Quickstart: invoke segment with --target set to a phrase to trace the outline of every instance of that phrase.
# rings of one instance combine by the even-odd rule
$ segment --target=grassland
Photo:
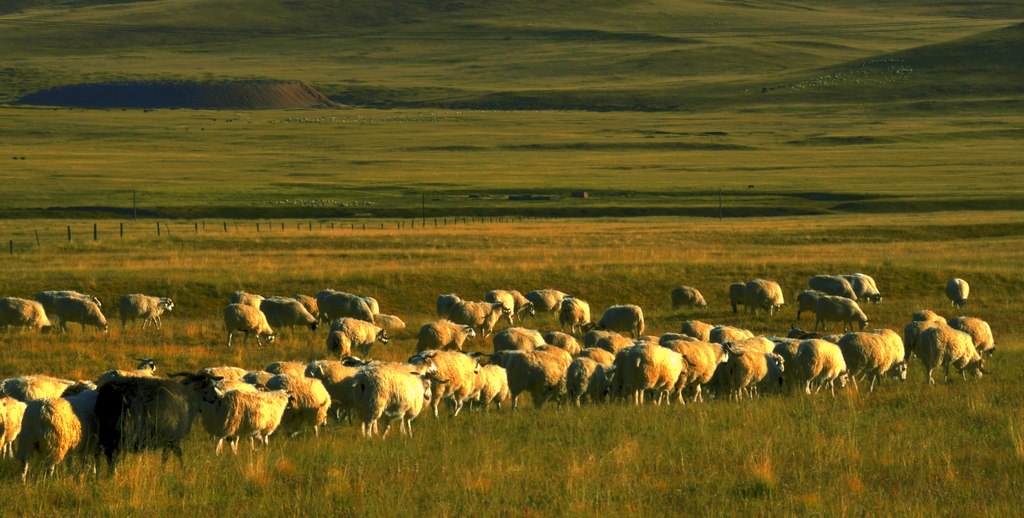
[[[298,332],[265,349],[225,347],[218,314],[229,293],[239,287],[266,294],[310,293],[328,287],[376,295],[385,311],[403,316],[413,330],[432,317],[433,296],[450,290],[475,298],[496,287],[556,287],[578,294],[598,308],[630,301],[644,306],[652,334],[676,329],[681,319],[694,318],[745,326],[766,334],[783,333],[793,322],[793,307],[772,319],[731,314],[724,295],[728,282],[760,275],[779,279],[790,298],[814,272],[863,271],[874,275],[886,297],[881,305],[865,305],[875,327],[901,328],[912,311],[926,306],[952,315],[940,287],[952,273],[968,279],[974,288],[967,312],[991,321],[999,349],[989,378],[926,389],[916,359],[906,384],[887,383],[873,394],[844,392],[838,398],[779,395],[741,403],[714,402],[670,408],[616,404],[598,407],[470,413],[455,419],[420,417],[414,439],[359,440],[352,426],[331,426],[321,438],[277,439],[269,451],[214,458],[211,443],[197,431],[187,444],[187,466],[162,468],[154,455],[126,465],[112,484],[68,474],[56,481],[0,485],[0,495],[13,512],[86,514],[212,512],[227,509],[249,512],[380,515],[411,506],[427,514],[506,514],[510,508],[541,515],[698,513],[845,514],[1013,513],[1018,506],[1024,442],[1021,402],[1022,335],[1019,326],[1024,214],[1012,211],[892,215],[757,218],[717,221],[698,218],[643,218],[479,224],[434,229],[296,230],[293,220],[275,234],[253,228],[198,234],[174,226],[170,237],[129,225],[126,237],[41,246],[0,261],[0,293],[26,296],[44,288],[77,288],[96,294],[110,306],[119,294],[140,291],[171,296],[178,305],[161,331],[120,330],[115,320],[107,337],[75,329],[64,337],[11,332],[0,337],[0,376],[46,371],[61,376],[90,377],[141,355],[160,357],[164,372],[228,363],[257,368],[277,360],[322,358],[324,336]],[[706,311],[672,312],[667,292],[681,282],[701,287],[712,305]],[[415,349],[410,336],[376,349],[377,357],[402,359]],[[26,227],[63,221],[6,221],[0,228]],[[0,477],[14,481],[18,467],[4,463]],[[558,326],[549,316],[530,323],[544,330]],[[489,350],[489,342],[480,340],[472,349]]]

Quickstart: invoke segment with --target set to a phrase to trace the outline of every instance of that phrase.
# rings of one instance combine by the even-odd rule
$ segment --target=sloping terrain
[[[18,100],[18,104],[96,108],[181,108],[204,109],[269,109],[320,108],[334,106],[333,102],[310,86],[301,82],[262,81],[191,82],[187,81],[144,81],[71,85],[53,88],[25,96]]]

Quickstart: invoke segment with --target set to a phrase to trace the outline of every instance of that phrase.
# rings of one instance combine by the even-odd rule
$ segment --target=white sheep
[[[296,294],[291,298],[293,298],[303,305],[307,312],[319,320],[320,318],[320,314],[316,298],[308,295],[300,294]]]
[[[874,303],[879,303],[883,297],[878,289],[874,279],[870,276],[860,273],[841,276],[849,282],[857,296],[861,299],[868,300]]]
[[[525,391],[530,392],[535,407],[539,409],[551,398],[561,399],[566,393],[566,381],[567,369],[573,358],[566,352],[556,347],[546,348],[542,347],[531,351],[503,351],[493,354],[489,362],[506,368],[513,410],[518,407],[518,396]]]
[[[92,465],[92,473],[96,472],[96,460],[100,452],[98,439],[99,425],[95,410],[98,391],[83,383],[77,383],[67,389],[63,396],[70,405],[81,426],[81,437],[76,450],[83,466]]]
[[[473,391],[470,397],[470,401],[478,403],[486,412],[492,402],[500,409],[502,403],[510,397],[507,372],[503,367],[491,364],[482,366],[475,377]]]
[[[436,303],[436,313],[439,319],[447,319],[450,317],[451,309],[458,303],[463,300],[457,295],[453,293],[443,294],[437,296]]]
[[[374,312],[368,301],[376,302],[374,299],[344,292],[327,289],[320,292],[316,295],[317,306],[322,320],[329,322],[336,319],[345,317],[357,319],[372,323]]]
[[[380,313],[379,303],[375,297],[369,296],[358,296],[362,299],[369,309],[372,315],[376,315]]]
[[[378,363],[369,365],[359,371],[353,379],[353,389],[357,403],[356,408],[362,422],[361,430],[363,437],[369,437],[377,433],[377,423],[382,419],[386,420],[380,437],[385,437],[393,421],[399,420],[400,432],[412,437],[412,421],[417,417],[432,398],[431,389],[431,380],[434,369],[432,364],[421,366]]]
[[[344,317],[332,321],[326,341],[328,351],[336,354],[340,357],[348,356],[353,348],[357,348],[363,356],[368,356],[374,343],[379,342],[385,345],[391,340],[387,331],[369,322],[354,318]]]
[[[746,296],[745,294],[746,284],[744,283],[732,283],[729,287],[729,298],[731,307],[734,314],[738,312],[738,305],[744,305]]]
[[[155,360],[148,358],[134,358],[141,363],[133,370],[109,370],[101,374],[96,380],[96,385],[99,386],[115,379],[119,379],[129,377],[154,377],[157,368]]]
[[[284,389],[264,392],[253,392],[241,390],[233,390],[223,391],[217,388],[211,388],[210,393],[204,396],[199,408],[205,430],[216,439],[215,454],[219,455],[225,439],[229,441],[233,453],[237,455],[237,443],[240,438],[254,438],[253,449],[256,443],[269,445],[269,436],[274,433],[281,424],[283,415],[289,406],[291,396]]]
[[[491,303],[501,303],[510,311],[508,315],[509,319],[509,325],[515,325],[515,319],[518,317],[521,321],[524,314],[530,316],[535,316],[535,310],[533,304],[520,292],[516,290],[503,290],[499,289],[490,291],[485,295],[484,300]]]
[[[594,347],[584,348],[579,354],[578,357],[585,358],[589,358],[606,367],[612,367],[614,362],[615,354],[605,349]]]
[[[679,286],[672,290],[671,295],[672,309],[676,310],[683,306],[703,308],[707,307],[707,303],[700,291],[693,287],[687,286]]]
[[[29,375],[16,378],[0,380],[0,397],[7,396],[26,403],[35,400],[60,397],[68,387],[74,385],[76,381],[57,378],[45,375]]]
[[[603,349],[613,354],[617,354],[622,349],[635,345],[637,341],[614,332],[607,335],[601,336],[594,344],[596,348]]]
[[[536,330],[519,327],[509,327],[495,334],[492,340],[493,348],[494,352],[505,350],[531,350],[545,343],[544,337]]]
[[[772,315],[782,307],[785,303],[783,292],[779,284],[773,281],[758,278],[747,282],[744,288],[744,301],[745,311],[754,313],[756,316],[758,309],[763,309],[767,311],[769,315]]]
[[[268,344],[274,342],[275,338],[274,332],[267,321],[266,316],[256,307],[250,305],[238,303],[233,303],[226,306],[224,312],[224,323],[228,335],[227,346],[231,348],[233,335],[237,331],[243,331],[245,335],[243,342],[247,342],[250,333],[256,334],[257,345],[262,346],[265,339]]]
[[[773,352],[766,353],[759,349],[750,350],[734,347],[730,344],[726,344],[725,348],[728,353],[728,361],[719,369],[724,369],[724,381],[731,396],[738,400],[742,399],[744,393],[753,398],[755,389],[765,381],[772,381],[771,372],[784,373],[784,359]]]
[[[82,436],[82,426],[71,405],[67,400],[59,397],[32,401],[27,404],[22,423],[22,430],[18,437],[17,458],[23,464],[22,481],[26,480],[30,463],[36,456],[41,457],[43,463],[48,469],[47,474],[53,477],[57,465],[61,463],[69,453],[79,446]]]
[[[549,313],[553,313],[559,310],[561,302],[564,298],[572,296],[564,292],[553,289],[539,289],[528,292],[524,295],[526,299],[530,301],[533,305],[535,312]]]
[[[581,406],[583,399],[587,398],[592,403],[598,403],[604,401],[607,395],[609,386],[608,376],[610,367],[599,363],[589,357],[579,357],[572,360],[567,370],[567,393],[569,398],[577,407]]]
[[[918,349],[918,344],[921,332],[928,328],[940,325],[946,325],[945,321],[940,322],[936,321],[925,321],[913,320],[905,326],[903,336],[905,351],[903,360],[908,361],[912,355],[916,355],[920,356]]]
[[[462,350],[464,342],[476,337],[476,331],[470,326],[457,324],[448,320],[440,320],[425,324],[421,327],[417,337],[416,351],[420,352],[431,349],[445,350],[449,349]]]
[[[829,295],[845,297],[853,300],[857,300],[857,295],[851,284],[845,277],[838,275],[816,275],[809,279],[808,284],[809,288]]]
[[[439,417],[439,406],[441,401],[445,399],[451,400],[453,404],[453,417],[458,415],[465,403],[469,401],[474,394],[474,388],[476,377],[482,368],[475,358],[460,351],[425,350],[409,359],[409,364],[427,366],[433,364],[435,370],[431,378],[431,389],[432,399],[430,404],[435,417]]]
[[[592,329],[585,334],[583,338],[583,348],[589,348],[596,347],[597,342],[600,338],[619,334],[611,331]]]
[[[248,384],[254,387],[260,387],[264,388],[271,378],[277,375],[263,370],[255,370],[253,371],[248,371],[239,379],[243,383]],[[238,385],[233,382],[229,383],[223,383],[229,380],[224,380],[220,383],[224,385],[224,390],[237,389]]]
[[[635,405],[644,404],[644,393],[649,390],[656,394],[656,403],[660,405],[663,401],[670,404],[674,398],[682,401],[680,395],[686,380],[684,376],[685,364],[680,353],[655,344],[643,343],[623,350],[618,353],[614,364],[615,370],[615,377],[619,382],[624,395],[631,396]]]
[[[702,387],[710,382],[717,368],[728,360],[728,355],[722,345],[710,343],[703,341],[681,340],[671,340],[669,341],[662,341],[661,345],[679,353],[686,365],[683,375],[682,389],[684,392],[689,390],[693,392],[693,402],[703,401]]]
[[[634,338],[642,336],[645,328],[644,317],[642,309],[636,305],[628,304],[630,305],[617,305],[607,308],[599,321],[597,325],[597,329],[614,331],[623,333],[627,333]]]
[[[143,319],[143,330],[148,324],[153,324],[159,329],[162,324],[161,317],[164,312],[173,310],[174,306],[172,299],[165,297],[158,297],[141,294],[129,294],[121,297],[119,301],[119,316],[124,330],[128,322],[138,319]]]
[[[242,379],[248,371],[242,368],[231,366],[220,366],[216,367],[210,367],[200,370],[196,375],[213,378],[221,378],[227,380],[242,380]]]
[[[373,315],[373,324],[385,330],[389,337],[396,337],[402,335],[406,329],[406,324],[402,319],[397,316],[378,313]]]
[[[907,369],[903,339],[896,333],[887,329],[880,329],[869,333],[857,332],[844,335],[839,341],[838,345],[841,350],[855,388],[858,388],[856,380],[858,376],[865,375],[871,378],[869,392],[873,391],[874,382],[887,376],[902,380],[906,379]]]
[[[945,289],[945,293],[950,300],[952,305],[958,309],[962,309],[966,305],[970,292],[970,288],[968,284],[965,280],[958,278],[950,278],[947,283]]]
[[[707,341],[714,343],[722,344],[726,342],[734,342],[754,337],[754,335],[751,331],[731,326],[720,325],[712,328],[709,332]]]
[[[931,322],[942,323],[940,324],[947,325],[947,319],[931,310],[923,309],[914,312],[912,315],[912,321]]]
[[[710,341],[710,332],[715,326],[712,324],[697,320],[688,320],[681,323],[680,333],[697,339],[705,342]]]
[[[570,334],[583,333],[585,327],[588,327],[591,323],[591,312],[589,303],[581,299],[573,297],[564,297],[560,303],[559,314],[559,320],[561,328],[564,331],[568,326]]]
[[[268,324],[274,329],[278,329],[286,327],[293,331],[295,326],[304,326],[315,332],[318,327],[318,318],[311,314],[301,302],[292,298],[274,296],[263,299],[259,309],[265,316]]]
[[[15,442],[21,430],[23,418],[27,404],[10,397],[0,397],[0,459],[14,457]]]
[[[98,298],[92,295],[70,290],[56,290],[54,291],[45,291],[35,294],[34,299],[42,304],[47,314],[53,316],[54,312],[54,303],[57,298],[69,297],[89,300],[96,304],[97,307],[102,307],[102,304]]]
[[[849,376],[847,370],[847,364],[840,346],[820,339],[811,339],[800,342],[793,363],[789,366],[791,375],[803,382],[805,394],[811,395],[811,387],[815,386],[815,393],[823,387],[827,386],[832,396],[835,397],[834,382],[839,379],[840,388],[844,387]]]
[[[545,334],[543,338],[545,343],[564,349],[572,355],[578,355],[582,349],[577,339],[573,336],[563,332],[557,331],[552,331]]]
[[[856,301],[842,297],[828,295],[818,296],[815,309],[816,317],[815,331],[821,330],[825,331],[825,322],[842,322],[845,330],[852,331],[854,321],[858,322],[860,330],[864,330],[869,322],[868,318],[863,312]]]
[[[497,322],[503,317],[507,318],[511,314],[510,310],[501,303],[462,301],[457,303],[451,308],[449,317],[452,322],[473,327],[476,332],[483,337],[489,336]]]
[[[42,304],[38,302],[14,297],[0,298],[0,329],[5,329],[9,326],[26,327],[32,328],[42,332],[47,332],[53,327]]]
[[[818,298],[821,296],[827,294],[820,291],[814,290],[802,290],[797,296],[797,302],[798,306],[797,311],[797,320],[799,320],[802,312],[806,311],[815,312]]]
[[[52,300],[53,311],[47,311],[48,316],[56,316],[59,320],[59,326],[62,332],[67,332],[66,324],[70,322],[80,324],[84,331],[86,324],[95,327],[103,332],[107,331],[107,320],[102,313],[99,305],[90,298],[68,297],[57,297]]]
[[[291,396],[281,421],[281,430],[290,434],[295,434],[307,427],[312,427],[315,435],[319,436],[319,427],[325,424],[332,399],[323,384],[319,379],[279,374],[270,378],[266,383],[266,387],[271,390],[286,390]]]
[[[240,290],[239,290],[232,293],[229,298],[229,304],[244,304],[259,309],[264,298],[263,296],[256,294],[250,293]]]
[[[984,368],[984,360],[975,347],[971,335],[944,325],[935,325],[922,331],[918,341],[917,353],[921,358],[926,371],[926,384],[935,385],[932,373],[934,369],[940,366],[944,368],[945,381],[949,382],[949,366],[952,365],[957,368],[966,382],[968,370],[977,378],[981,378],[983,374],[988,373]]]
[[[295,377],[304,377],[307,369],[308,364],[297,361],[277,361],[269,364],[262,370],[273,375],[283,374]]]
[[[948,325],[953,328],[967,333],[971,336],[975,346],[979,353],[989,356],[992,356],[995,350],[995,343],[990,325],[984,320],[974,317],[964,316],[955,318],[949,321]]]
[[[329,360],[319,360],[308,363],[305,373],[305,376],[321,380],[332,399],[331,407],[339,419],[348,419],[351,423],[351,417],[356,405],[353,380],[360,367],[346,365],[342,362]]]

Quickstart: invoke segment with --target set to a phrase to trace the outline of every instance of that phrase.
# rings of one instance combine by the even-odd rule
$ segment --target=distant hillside
[[[270,109],[317,108],[334,106],[333,101],[303,82],[263,81],[195,82],[173,81],[143,81],[68,85],[45,90],[22,97],[17,104],[95,108],[180,108],[203,109]]]

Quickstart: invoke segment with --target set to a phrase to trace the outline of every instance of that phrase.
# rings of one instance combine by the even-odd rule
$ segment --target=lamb
[[[729,287],[729,298],[731,307],[734,314],[739,312],[738,311],[737,305],[744,305],[746,297],[745,293],[746,285],[745,283],[732,283]]]
[[[157,366],[155,360],[147,358],[135,358],[135,360],[141,362],[135,370],[109,370],[100,375],[96,381],[96,385],[99,386],[114,379],[129,377],[154,377]]]
[[[307,369],[307,365],[308,364],[296,361],[277,361],[266,366],[263,370],[268,373],[275,375],[282,374],[299,378],[304,377]]]
[[[439,319],[448,319],[451,313],[451,309],[458,303],[463,300],[457,295],[453,293],[443,294],[437,296],[436,303],[436,312]]]
[[[319,360],[308,364],[305,373],[306,377],[319,379],[323,383],[331,398],[331,407],[339,419],[348,418],[351,422],[351,415],[355,408],[356,401],[353,390],[354,386],[353,380],[360,367],[348,366],[339,361]]]
[[[767,311],[769,315],[773,315],[781,307],[785,304],[782,290],[778,283],[769,280],[761,279],[754,279],[747,282],[744,289],[744,301],[745,311],[754,313],[756,316],[758,309],[763,309]]]
[[[368,302],[369,297],[363,297],[349,293],[332,290],[324,290],[316,295],[317,304],[321,318],[328,322],[343,317],[353,318],[372,323],[374,313]]]
[[[18,440],[17,457],[22,464],[22,481],[26,480],[28,474],[30,462],[36,455],[42,457],[44,463],[48,468],[48,475],[52,477],[56,468],[72,450],[78,446],[81,440],[82,426],[68,401],[62,398],[49,398],[30,402],[26,407]]]
[[[316,332],[318,325],[318,318],[313,316],[297,299],[281,297],[270,297],[263,300],[259,309],[265,316],[268,324],[273,328],[278,329],[286,327],[293,331],[296,325],[308,327],[311,331]]]
[[[931,310],[925,309],[916,311],[912,315],[912,321],[931,322],[941,323],[946,326],[947,322],[945,318]]]
[[[533,305],[535,312],[552,313],[558,311],[562,300],[572,295],[553,289],[540,289],[528,292],[524,295]]]
[[[507,317],[511,314],[510,310],[499,303],[461,301],[455,304],[450,310],[450,320],[455,323],[473,327],[475,331],[483,337],[487,337],[491,334],[496,323],[502,318]]]
[[[51,377],[44,375],[30,375],[17,378],[13,378],[0,381],[0,397],[10,397],[26,403],[36,400],[60,397],[69,386],[74,385],[75,381]]]
[[[944,291],[954,307],[961,310],[966,304],[969,296],[970,290],[968,283],[964,280],[959,278],[950,278],[947,283]]]
[[[226,380],[241,380],[248,371],[242,368],[230,366],[220,366],[218,367],[211,367],[200,370],[196,375],[213,378],[220,378]]]
[[[639,306],[633,305],[618,305],[607,308],[596,326],[598,330],[610,330],[625,333],[629,333],[633,338],[637,338],[643,335],[644,327],[644,318],[642,310]]]
[[[571,335],[557,331],[552,331],[544,334],[544,342],[551,345],[564,349],[572,355],[578,355],[582,349],[576,338]]]
[[[845,277],[837,275],[816,275],[808,280],[808,284],[809,288],[829,295],[845,297],[853,300],[857,300],[857,295],[851,284]]]
[[[472,394],[470,396],[470,401],[475,401],[481,405],[485,411],[489,409],[490,403],[494,403],[496,407],[500,409],[502,402],[508,399],[510,393],[509,389],[507,371],[499,365],[483,365],[475,376]]]
[[[572,297],[564,297],[560,303],[559,314],[559,320],[561,328],[564,331],[567,326],[570,333],[574,334],[578,332],[582,333],[585,327],[591,323],[591,316],[590,305],[584,300]]]
[[[796,317],[798,321],[802,312],[806,311],[815,312],[818,298],[827,293],[815,290],[804,290],[799,293],[797,297],[798,308]]]
[[[57,297],[52,299],[53,311],[47,311],[48,315],[55,316],[59,319],[59,326],[62,332],[67,332],[66,324],[70,322],[79,323],[84,331],[86,324],[95,327],[103,332],[107,332],[107,321],[101,311],[100,306],[90,299],[73,297]]]
[[[457,324],[447,320],[441,320],[429,323],[422,326],[418,334],[416,350],[420,352],[431,349],[445,350],[452,349],[462,351],[465,341],[476,337],[476,331],[470,326]]]
[[[860,273],[853,273],[855,274],[841,276],[848,281],[859,298],[870,301],[874,303],[879,303],[882,298],[874,279],[870,276]]]
[[[991,357],[995,351],[995,346],[993,336],[990,325],[984,320],[974,317],[963,316],[950,320],[948,325],[953,328],[967,333],[971,336],[974,344],[979,353]]]
[[[378,420],[384,418],[386,423],[380,437],[385,437],[393,421],[399,420],[401,432],[411,437],[412,433],[411,423],[422,411],[426,403],[432,400],[431,380],[435,367],[429,363],[424,366],[376,364],[372,364],[360,370],[353,379],[353,389],[357,403],[356,407],[361,421],[361,432],[364,437],[369,437],[376,433]]]
[[[373,315],[373,324],[379,327],[385,331],[389,337],[394,337],[402,335],[406,328],[406,323],[399,317],[392,315],[378,313]]]
[[[723,325],[713,327],[709,332],[708,340],[709,342],[722,344],[726,342],[733,342],[751,338],[755,335],[749,330]]]
[[[612,333],[612,334],[600,337],[595,344],[595,348],[603,349],[613,354],[617,354],[622,349],[633,346],[636,342],[629,338],[623,336],[617,333]]]
[[[682,306],[705,308],[707,307],[707,303],[701,293],[695,288],[687,286],[680,286],[671,291],[672,310],[677,310]]]
[[[301,376],[293,376],[285,374],[279,374],[270,378],[266,384],[267,388],[271,390],[285,390],[292,396],[281,419],[280,430],[294,436],[306,427],[312,427],[315,435],[319,437],[319,427],[325,424],[331,402],[331,398],[323,384],[320,380]]]
[[[771,381],[770,371],[775,371],[779,373],[784,372],[784,361],[782,357],[774,353],[765,353],[759,350],[748,350],[731,346],[731,344],[727,344],[725,348],[728,353],[728,360],[722,367],[726,388],[735,399],[742,399],[745,392],[752,398],[756,387],[766,380]]]
[[[374,343],[379,342],[385,345],[389,342],[390,338],[385,330],[369,322],[354,318],[345,317],[332,321],[326,343],[328,351],[337,354],[341,357],[349,355],[353,347],[358,348],[363,356],[368,356]]]
[[[48,332],[52,329],[52,325],[41,303],[24,299],[12,297],[0,298],[0,329],[5,329],[9,326],[28,327],[43,332]]]
[[[306,311],[319,320],[320,318],[320,313],[316,298],[302,294],[295,294],[292,298],[298,301],[306,310]]]
[[[815,331],[825,330],[825,323],[830,321],[835,322],[842,322],[845,330],[852,331],[854,321],[858,321],[860,330],[864,330],[868,323],[868,318],[863,312],[856,301],[847,298],[827,295],[823,295],[818,298],[815,309],[816,317]]]
[[[432,398],[430,404],[435,418],[439,416],[439,407],[441,400],[450,399],[454,404],[452,417],[457,416],[465,404],[474,394],[474,388],[476,377],[482,368],[475,358],[460,351],[427,350],[419,353],[408,360],[410,364],[426,366],[432,365],[436,368],[431,378],[431,390]]]
[[[689,320],[683,322],[680,329],[680,333],[697,339],[705,342],[710,341],[710,332],[715,326],[711,324],[697,320]]]
[[[264,297],[260,295],[250,293],[239,290],[232,293],[229,298],[229,304],[241,304],[248,305],[259,310],[264,299]]]
[[[121,297],[119,303],[119,316],[124,330],[128,322],[138,319],[143,319],[143,330],[148,324],[153,324],[159,329],[162,324],[161,317],[164,312],[173,310],[174,304],[170,298],[150,296],[142,294],[129,294]]]
[[[280,425],[285,411],[289,405],[291,397],[287,391],[279,390],[264,392],[250,392],[238,390],[223,391],[214,387],[210,389],[210,393],[204,397],[199,407],[205,430],[216,439],[215,454],[219,455],[225,438],[230,442],[232,453],[237,454],[238,438],[249,437],[264,445],[269,445],[269,436],[275,432]]]
[[[887,376],[902,380],[906,380],[907,366],[903,341],[900,336],[891,330],[882,329],[869,333],[849,333],[840,340],[838,345],[841,350],[855,388],[857,388],[856,378],[863,374],[871,377],[869,392],[873,391],[875,381]]]
[[[493,339],[493,348],[494,352],[505,350],[531,350],[545,343],[544,337],[538,331],[519,327],[509,327],[496,334]]]
[[[0,397],[0,458],[14,458],[15,442],[21,430],[23,418],[27,404],[10,397]]]
[[[506,368],[513,410],[518,407],[518,396],[525,391],[529,391],[535,406],[538,410],[552,397],[560,399],[566,392],[566,378],[568,367],[572,360],[571,356],[562,349],[553,348],[539,348],[532,351],[501,351],[491,356],[490,363]]]
[[[509,317],[509,325],[515,325],[515,320],[518,316],[522,320],[522,313],[532,317],[536,314],[533,303],[517,290],[499,290],[501,289],[488,292],[483,299],[487,302],[496,303],[501,303],[510,310]]]
[[[847,366],[843,352],[838,345],[819,339],[811,339],[800,342],[793,364],[790,369],[794,376],[803,382],[805,394],[810,395],[812,385],[816,386],[815,392],[820,391],[821,387],[827,386],[832,396],[835,397],[834,382],[839,379],[840,388],[844,388],[848,377]]]
[[[613,367],[615,355],[607,350],[600,348],[593,347],[591,348],[585,348],[580,352],[578,357],[591,359],[598,363],[607,367]]]
[[[577,407],[581,406],[582,401],[585,397],[592,403],[598,403],[603,401],[607,395],[609,386],[608,375],[611,367],[602,364],[590,358],[584,357],[574,358],[567,370],[567,393],[569,398]]]
[[[935,384],[932,374],[934,369],[940,366],[944,367],[945,381],[949,382],[949,366],[953,364],[960,372],[966,382],[968,370],[978,379],[988,372],[984,369],[984,360],[979,354],[970,335],[966,333],[944,325],[935,325],[921,332],[917,350],[926,370],[926,383],[930,385]]]
[[[659,404],[663,401],[670,404],[674,397],[682,401],[681,392],[685,383],[685,364],[680,353],[654,344],[645,343],[621,350],[614,361],[615,376],[620,382],[624,394],[631,395],[635,406],[644,403],[644,391],[654,391],[657,395],[656,403]]]
[[[268,344],[274,342],[275,334],[261,310],[251,305],[237,303],[233,303],[226,306],[224,312],[224,324],[228,334],[227,345],[230,349],[232,345],[233,334],[238,331],[244,332],[245,337],[243,342],[247,342],[250,333],[255,333],[258,346],[262,346],[265,339]]]

